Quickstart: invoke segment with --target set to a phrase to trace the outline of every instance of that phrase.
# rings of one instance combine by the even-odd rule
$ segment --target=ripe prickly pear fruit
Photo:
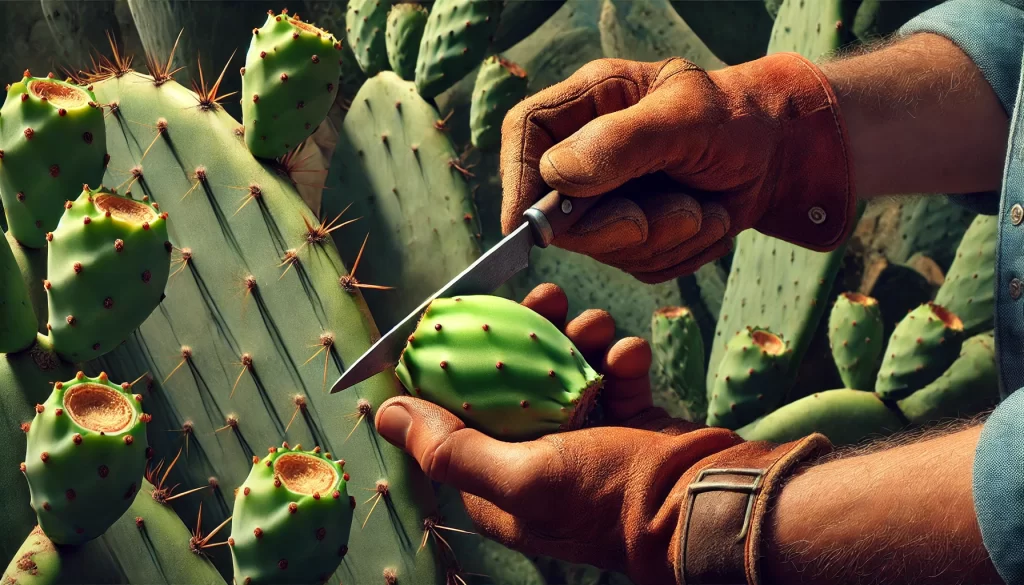
[[[100,536],[126,511],[133,501],[142,481],[146,463],[147,437],[145,425],[152,418],[141,410],[141,395],[133,395],[129,384],[116,385],[110,382],[104,372],[92,379],[79,372],[75,378],[67,382],[58,382],[46,402],[36,406],[36,413],[28,427],[26,461],[21,465],[29,485],[32,505],[41,528],[52,541],[59,544],[78,544]]]
[[[549,433],[582,427],[602,382],[602,376],[592,369],[571,341],[549,321],[527,307],[500,297],[480,295],[438,299],[431,302],[405,347],[396,371],[399,380],[414,395],[438,404],[460,417],[465,423],[494,437],[509,440],[529,440]]]
[[[475,83],[471,105],[470,121],[472,133],[472,143],[479,149],[495,149],[500,143],[502,122],[509,110],[527,96],[527,73],[514,63],[496,55],[487,58],[480,67]]]
[[[395,0],[350,0],[346,11],[346,38],[349,42],[357,62],[368,78],[388,69],[389,65],[385,38],[386,34],[387,17]]]
[[[736,429],[772,411],[782,403],[787,388],[784,382],[789,359],[792,351],[781,337],[765,329],[747,327],[728,342],[711,391],[706,425]]]
[[[308,137],[325,118],[337,95],[341,70],[341,43],[330,33],[300,20],[296,16],[286,14],[269,14],[264,25],[254,30],[242,74],[242,103],[245,142],[255,157],[276,158],[285,155]]]
[[[417,54],[428,16],[428,11],[418,4],[403,3],[394,5],[387,16],[386,41],[387,57],[393,71],[405,80],[414,81]]]
[[[857,293],[848,292],[840,294],[833,306],[828,323],[828,332],[832,354],[842,380],[847,388],[868,391],[873,390],[875,378],[879,367],[884,340],[883,335],[884,324],[877,300],[871,297]]]
[[[109,192],[101,187],[94,190],[87,187],[74,202],[68,202],[63,216],[56,230],[49,235],[48,280],[42,283],[48,294],[49,328],[55,351],[70,361],[79,362],[95,358],[109,351],[119,344],[144,321],[161,300],[169,272],[172,246],[168,240],[166,215],[145,198],[139,200]]]
[[[666,307],[654,311],[651,324],[651,345],[654,361],[651,382],[656,392],[666,392],[674,394],[677,401],[681,402],[684,412],[678,414],[691,421],[700,422],[706,420],[708,403],[705,381],[704,348],[700,330],[693,313],[685,307]]]
[[[105,173],[106,143],[103,113],[92,91],[54,79],[29,77],[28,71],[21,81],[9,85],[6,100],[0,112],[0,193],[11,233],[23,246],[40,248],[46,245],[46,233],[53,230],[61,219],[62,203],[76,195],[83,183],[98,184]]]
[[[436,0],[432,6],[418,52],[415,79],[417,90],[423,98],[430,100],[451,87],[480,64],[496,31],[503,4],[500,0]]]
[[[268,455],[254,463],[248,476],[237,492],[234,503],[231,537],[227,540],[232,553],[235,583],[256,585],[268,583],[304,584],[323,583],[336,571],[346,553],[355,502],[347,493],[348,474],[344,473],[344,461],[334,462],[318,448],[304,452],[299,444],[292,448],[284,442],[281,448],[270,448]]]
[[[875,392],[884,399],[901,400],[935,380],[949,367],[959,354],[964,334],[963,324],[959,317],[940,305],[928,301],[910,312],[898,323],[889,340],[875,386]]]

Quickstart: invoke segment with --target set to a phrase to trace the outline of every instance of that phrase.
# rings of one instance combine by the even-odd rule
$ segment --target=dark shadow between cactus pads
[[[530,440],[546,434],[579,428],[584,424],[604,380],[586,361],[570,340],[547,319],[526,307],[499,297],[480,295],[435,300],[430,304],[407,343],[396,369],[396,376],[411,394],[442,406],[460,418],[469,426],[502,440]]]

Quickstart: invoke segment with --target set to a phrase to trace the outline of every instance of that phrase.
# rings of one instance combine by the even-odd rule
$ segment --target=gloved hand
[[[623,572],[639,585],[684,583],[683,572],[690,580],[719,575],[731,583],[746,581],[746,571],[756,571],[760,519],[776,483],[799,460],[827,448],[828,442],[820,435],[780,446],[763,443],[745,443],[732,432],[674,419],[652,404],[648,374],[652,354],[646,341],[633,337],[613,343],[614,320],[605,311],[587,310],[563,329],[592,365],[606,376],[601,398],[608,423],[622,426],[603,426],[550,435],[532,442],[504,443],[465,426],[457,416],[429,402],[405,395],[383,402],[376,415],[376,426],[382,437],[413,455],[432,480],[452,484],[461,491],[468,512],[482,534],[528,554],[538,554]],[[745,538],[736,541],[748,509],[746,494],[736,491],[702,493],[690,524],[684,523],[688,489],[700,470],[711,467],[765,468]],[[562,327],[569,305],[563,291],[554,285],[539,285],[522,303]],[[751,483],[751,476],[709,475],[709,480]],[[688,527],[690,543],[684,563],[682,541]]]
[[[646,282],[660,282],[689,272],[729,251],[734,234],[749,228],[819,251],[834,249],[847,237],[855,222],[855,195],[844,123],[832,87],[816,65],[794,53],[779,53],[744,64],[708,72],[679,57],[652,64],[605,58],[589,63],[565,81],[544,90],[518,104],[507,115],[502,126],[501,173],[503,186],[502,229],[507,234],[522,222],[522,212],[553,188],[573,198],[608,194],[554,244],[619,268]],[[635,179],[659,171],[669,185],[633,184]]]

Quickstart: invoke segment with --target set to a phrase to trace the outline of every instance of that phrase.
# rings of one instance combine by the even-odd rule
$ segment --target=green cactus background
[[[651,286],[585,257],[554,248],[534,251],[530,268],[478,306],[448,307],[422,322],[398,375],[385,372],[335,396],[326,387],[385,331],[498,240],[500,125],[509,108],[597,57],[647,60],[683,56],[710,70],[790,49],[815,59],[886,35],[935,2],[580,0],[299,1],[287,6],[275,2],[136,0],[29,0],[0,4],[7,51],[0,70],[10,85],[0,115],[0,197],[5,238],[0,244],[0,435],[9,446],[0,455],[0,488],[10,504],[0,508],[5,583],[246,583],[279,582],[572,585],[629,584],[624,576],[545,557],[527,557],[477,535],[455,491],[430,483],[413,460],[376,435],[371,421],[386,398],[417,389],[452,334],[464,348],[435,400],[492,434],[522,438],[576,424],[573,411],[599,413],[598,374],[550,324],[512,302],[543,281],[562,285],[570,299],[570,318],[590,307],[609,310],[619,333],[652,341],[654,400],[673,415],[736,429],[743,438],[782,441],[817,431],[845,445],[986,410],[998,400],[992,328],[996,223],[935,196],[905,195],[869,201],[849,242],[829,255],[807,251],[753,232],[739,234],[732,254],[674,281]],[[100,436],[76,396],[122,396],[131,432]],[[557,410],[540,408],[547,380],[572,393]],[[509,407],[516,422],[495,424],[492,403]],[[498,387],[473,381],[504,375],[497,397],[473,394]],[[468,376],[457,365],[467,358],[474,364]],[[323,544],[333,555],[307,555]]]

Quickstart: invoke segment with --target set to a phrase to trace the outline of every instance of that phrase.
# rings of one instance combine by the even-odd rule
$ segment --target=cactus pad
[[[420,45],[417,59],[415,80],[417,90],[426,99],[431,99],[451,87],[479,65],[485,54],[497,27],[503,2],[496,0],[436,0],[429,15]]]
[[[767,330],[749,327],[729,341],[711,389],[706,425],[736,429],[775,409],[781,403],[788,388],[784,382],[792,350],[781,337]]]
[[[876,299],[857,293],[842,293],[836,300],[829,318],[828,334],[833,357],[841,378],[847,388],[869,391],[873,390],[875,379],[880,362],[884,341],[882,314]]]
[[[331,34],[288,14],[270,15],[262,27],[254,30],[242,74],[242,107],[246,144],[255,157],[275,158],[285,155],[308,137],[325,118],[337,95],[341,68],[341,43]]]
[[[816,432],[824,434],[836,446],[855,444],[867,438],[889,435],[903,428],[902,419],[874,393],[848,389],[835,389],[809,395],[788,404],[738,430],[737,434],[749,441],[768,441],[780,443],[796,440]]]
[[[0,353],[12,352],[26,348],[36,339],[36,320],[29,292],[7,238],[0,235],[0,290],[4,291],[0,298]]]
[[[428,17],[428,11],[419,4],[405,3],[393,5],[387,19],[386,38],[387,57],[393,71],[405,80],[412,82],[415,78],[416,60],[420,44]]]
[[[0,112],[0,193],[10,229],[15,238],[26,247],[39,248],[46,245],[45,235],[56,227],[61,217],[63,203],[77,194],[83,183],[99,184],[104,172],[106,151],[103,113],[91,91],[58,80],[27,77],[9,86],[6,100]]]
[[[80,371],[74,380],[56,384],[47,401],[37,407],[28,431],[26,458],[23,469],[30,487],[31,501],[41,527],[50,539],[61,544],[78,544],[99,536],[128,509],[140,487],[146,463],[147,439],[145,424],[151,418],[141,411],[141,395],[131,395],[131,385],[112,385],[104,372],[95,378],[88,378]]]
[[[386,36],[387,18],[394,0],[349,0],[346,16],[346,24],[347,38],[359,66],[369,78],[382,71],[387,70],[389,66],[386,45]]]
[[[936,293],[935,302],[951,311],[963,320],[964,335],[969,336],[992,328],[995,311],[995,281],[998,220],[997,216],[978,215],[965,233],[956,251],[956,255],[946,275],[945,281]]]
[[[399,380],[414,395],[438,404],[460,417],[469,425],[495,437],[510,440],[532,439],[544,434],[582,426],[602,383],[602,376],[592,369],[572,342],[547,319],[520,304],[498,297],[480,295],[435,300],[431,302],[406,346],[396,370]]]
[[[959,353],[964,332],[963,323],[959,317],[940,305],[928,301],[906,315],[896,327],[889,340],[875,386],[875,392],[885,399],[900,400],[929,384],[947,369]]]
[[[685,307],[665,307],[654,312],[651,324],[651,345],[654,361],[651,381],[656,394],[664,392],[673,394],[676,401],[681,402],[684,412],[669,412],[674,416],[681,416],[687,420],[700,422],[706,419],[708,402],[705,384],[704,349],[700,329],[693,313]],[[665,398],[662,402],[672,404],[672,400]]]
[[[317,448],[311,451],[302,451],[299,445],[292,448],[285,442],[281,448],[271,448],[270,453],[261,460],[255,461],[247,479],[240,487],[235,500],[232,521],[232,535],[228,542],[233,554],[235,583],[286,583],[293,584],[326,582],[340,564],[346,553],[355,502],[346,492],[348,474],[343,471],[343,462],[334,462]]]
[[[473,145],[481,149],[494,149],[500,145],[502,123],[509,110],[527,96],[527,73],[517,65],[499,56],[492,56],[487,58],[481,66],[476,79],[471,103],[470,122]]]
[[[967,339],[962,346],[960,355],[941,376],[929,384],[898,403],[899,408],[912,424],[924,425],[945,419],[970,417],[996,405],[999,401],[998,374],[995,358],[995,346],[992,332],[986,332]]]
[[[56,230],[49,235],[48,280],[43,286],[48,291],[51,334],[55,351],[71,361],[84,361],[104,354],[120,343],[143,322],[161,300],[170,269],[171,246],[167,234],[167,216],[145,198],[139,200],[109,192],[101,187],[94,190],[85,189],[75,201],[67,203],[65,212]]]

